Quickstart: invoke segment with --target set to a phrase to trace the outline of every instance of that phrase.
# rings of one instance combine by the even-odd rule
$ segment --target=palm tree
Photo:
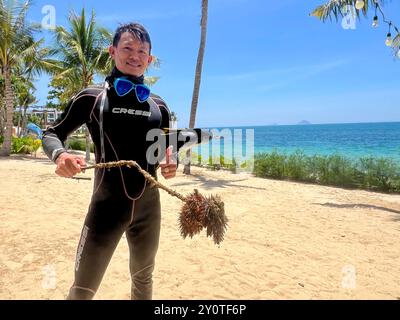
[[[361,0],[330,0],[314,9],[309,15],[314,16],[324,22],[329,18],[331,22],[333,17],[337,22],[339,17],[343,17],[343,8],[348,5],[352,7],[357,5],[355,4]],[[379,11],[382,15],[384,21],[392,26],[392,22],[391,21],[387,21],[381,9],[381,5],[382,5],[387,1],[381,0],[363,0],[363,6],[361,10],[355,10],[357,18],[360,18],[360,12],[362,12],[365,18],[367,13],[371,8],[375,9],[375,14]],[[393,50],[396,57],[400,58],[399,54],[400,48],[400,35],[399,31],[396,26],[393,25],[394,28],[397,33],[393,39],[391,46]]]
[[[4,95],[5,97],[4,90],[4,80],[2,76],[2,74],[0,74],[0,138],[1,140],[4,135],[4,124],[6,119],[5,108],[5,102]]]
[[[29,106],[38,102],[33,94],[35,88],[31,80],[23,78],[21,82],[19,83],[19,87],[16,93],[18,106],[20,106],[20,117],[18,120],[18,124],[19,136],[21,136],[25,131],[27,123],[27,110]]]
[[[4,90],[6,114],[6,128],[4,136],[4,142],[0,151],[0,155],[9,157],[11,149],[11,140],[13,123],[14,103],[14,92],[11,83],[11,75],[25,76],[26,72],[33,74],[45,71],[50,72],[54,66],[53,61],[47,58],[49,50],[41,47],[44,40],[34,41],[33,32],[40,29],[36,26],[26,24],[26,15],[31,3],[30,0],[26,1],[23,5],[19,4],[15,1],[6,1],[0,0],[0,62],[1,72],[4,79]]]
[[[48,93],[47,100],[47,104],[59,110],[64,111],[68,104],[72,96],[76,94],[77,91],[81,88],[77,86],[76,83],[72,83],[71,79],[67,78],[63,78],[61,77],[57,78],[53,77],[49,84],[50,89]],[[55,102],[52,101],[55,100]]]
[[[108,46],[112,41],[112,34],[106,29],[101,27],[96,24],[94,11],[92,11],[91,16],[88,22],[86,20],[85,10],[83,8],[79,17],[73,10],[69,15],[70,31],[61,26],[56,27],[55,32],[55,37],[57,42],[53,52],[61,61],[62,72],[53,79],[67,82],[72,91],[78,91],[85,88],[93,83],[95,74],[106,74],[112,69],[112,61],[107,51]],[[86,141],[86,160],[90,161],[90,146],[89,131],[85,127]]]
[[[202,11],[201,24],[200,22],[201,28],[201,37],[197,60],[195,75],[194,87],[193,91],[190,117],[189,128],[194,128],[198,103],[199,92],[201,80],[202,69],[205,47],[206,42],[207,22],[208,0],[202,0]],[[190,175],[190,163],[191,153],[189,148],[186,154],[186,162],[184,166],[184,170],[183,173]]]

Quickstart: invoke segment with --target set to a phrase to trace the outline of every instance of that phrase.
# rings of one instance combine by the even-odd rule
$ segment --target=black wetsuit
[[[81,235],[77,251],[75,270],[75,280],[70,290],[68,299],[92,299],[97,290],[115,249],[121,237],[125,231],[130,251],[130,269],[132,280],[131,299],[152,299],[152,275],[156,253],[158,248],[160,229],[160,205],[158,188],[149,188],[144,178],[136,169],[125,168],[96,169],[93,194]],[[170,113],[164,101],[159,97],[152,94],[150,100],[139,104],[133,89],[127,96],[119,97],[112,86],[113,78],[123,75],[115,68],[107,80],[111,87],[107,90],[107,97],[103,113],[104,159],[101,152],[100,109],[103,88],[88,88],[78,93],[70,102],[65,111],[53,126],[49,127],[43,134],[43,149],[54,162],[58,155],[65,151],[63,143],[69,135],[83,124],[88,126],[95,148],[96,162],[103,162],[123,160],[134,160],[155,177],[158,163],[149,164],[146,159],[146,151],[153,141],[146,141],[146,135],[151,128],[168,128],[170,123]],[[139,83],[143,82],[143,77],[137,78],[129,77],[132,82]],[[163,158],[164,151],[160,150],[159,159]]]

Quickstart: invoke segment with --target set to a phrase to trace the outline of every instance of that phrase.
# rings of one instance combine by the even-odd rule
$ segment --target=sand
[[[234,174],[224,171],[212,171],[192,166],[192,176],[183,175],[181,166],[176,178],[166,181],[160,176],[159,180],[185,195],[197,187],[202,194],[219,194],[224,201],[229,224],[225,239],[218,247],[204,232],[192,238],[182,239],[179,233],[177,218],[182,202],[161,191],[162,211],[162,229],[154,276],[154,299],[400,299],[400,279],[399,275],[400,255],[400,195],[395,195],[257,178],[247,174]],[[93,180],[77,180],[61,178],[54,174],[54,165],[40,153],[37,158],[26,156],[15,156],[0,159],[0,299],[64,299],[73,281],[74,260],[81,229],[90,199]],[[130,299],[130,277],[128,269],[128,246],[123,236],[116,250],[95,299]],[[92,178],[93,171],[88,171],[79,177]]]

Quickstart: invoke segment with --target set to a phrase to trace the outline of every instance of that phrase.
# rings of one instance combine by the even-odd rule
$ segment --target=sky
[[[370,10],[367,17],[356,21],[352,28],[343,28],[342,20],[323,23],[308,13],[327,0],[284,0],[276,1],[254,0],[209,0],[207,36],[196,122],[196,127],[252,126],[278,124],[283,125],[297,124],[304,119],[312,123],[400,122],[400,59],[395,59],[391,50],[384,45],[389,26],[381,22],[378,28],[371,27],[374,11]],[[162,60],[160,69],[151,69],[148,74],[159,76],[159,80],[151,90],[165,99],[170,109],[176,113],[179,127],[188,127],[193,89],[195,69],[200,38],[201,1],[188,0],[118,1],[69,1],[35,0],[29,12],[28,20],[40,23],[49,11],[42,13],[43,6],[50,5],[55,9],[55,23],[66,27],[68,14],[72,9],[79,13],[83,6],[88,11],[95,10],[96,22],[113,32],[119,24],[134,21],[142,23],[149,32],[152,40],[152,53]],[[400,0],[388,1],[383,8],[386,18],[400,28]],[[45,105],[48,89],[49,77],[43,74],[36,82],[38,105]],[[47,45],[55,44],[51,33],[47,30],[41,34]]]

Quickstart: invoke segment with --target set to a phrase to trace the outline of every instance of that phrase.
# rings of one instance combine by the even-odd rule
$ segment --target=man
[[[152,129],[169,127],[170,113],[164,101],[159,97],[150,93],[148,88],[143,85],[143,74],[152,60],[150,36],[142,25],[133,23],[121,26],[117,29],[109,52],[116,66],[106,79],[105,88],[87,88],[79,92],[69,103],[65,111],[55,123],[45,131],[43,138],[44,151],[57,165],[55,172],[62,177],[71,177],[81,172],[86,163],[82,157],[68,153],[64,148],[64,142],[68,136],[83,124],[88,126],[95,148],[96,163],[123,160],[135,160],[147,171],[155,177],[157,168],[161,166],[161,174],[167,179],[174,177],[176,173],[176,164],[168,162],[169,152],[167,152],[167,163],[159,164],[147,160],[146,151],[152,142],[146,140],[146,134]],[[132,279],[131,299],[152,299],[152,274],[159,241],[161,208],[158,189],[150,187],[143,176],[135,168],[96,169],[93,193],[78,247],[75,266],[75,280],[66,299],[93,299],[115,249],[125,231],[130,253],[130,271]],[[162,149],[159,156],[165,155],[165,148],[163,153]]]

